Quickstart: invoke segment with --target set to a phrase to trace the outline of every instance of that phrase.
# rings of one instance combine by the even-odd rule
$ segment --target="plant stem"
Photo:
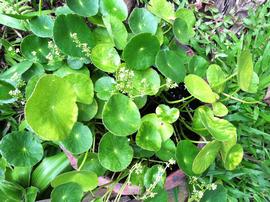
[[[165,101],[170,104],[176,104],[184,101],[189,99],[193,97],[192,95],[190,96],[189,96],[179,100],[170,101],[168,100],[164,97]]]
[[[40,17],[42,9],[43,0],[39,0],[39,13],[38,11]]]
[[[224,93],[221,94],[229,98],[240,102],[246,104],[263,104],[264,105],[262,102],[258,101],[247,101],[234,97],[231,95]]]
[[[212,87],[213,89],[213,87],[217,87],[222,84],[226,82],[232,78],[237,75],[237,72],[234,73],[222,81]]]
[[[88,154],[88,149],[85,154],[82,162],[78,169],[78,171],[80,171],[86,161]]]

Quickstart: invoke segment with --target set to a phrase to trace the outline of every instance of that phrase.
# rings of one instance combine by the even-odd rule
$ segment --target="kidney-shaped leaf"
[[[156,156],[160,159],[164,161],[169,161],[171,159],[175,159],[176,157],[175,158],[176,149],[175,142],[174,144],[173,140],[169,139],[163,142],[162,143],[161,148],[156,154]]]
[[[189,74],[189,75],[185,77],[184,82],[187,89],[190,94],[201,101],[207,103],[213,103],[216,101],[216,97],[217,95],[212,91],[210,87],[205,80],[198,76],[193,74]]]
[[[136,96],[143,95],[154,95],[159,91],[160,85],[160,77],[159,75],[154,69],[150,68],[145,70],[139,71],[134,71],[134,75],[132,81],[132,87],[134,87],[130,90],[130,94],[131,94],[136,97]]]
[[[77,102],[79,102],[85,104],[90,104],[93,102],[94,92],[94,87],[92,81],[89,76],[84,74],[78,73],[71,73],[73,74],[69,74],[63,78],[72,86],[72,87],[77,97]]]
[[[190,39],[194,34],[193,30],[189,27],[185,20],[181,18],[176,18],[173,25],[173,32],[177,40],[184,44],[188,44],[188,43]]]
[[[120,56],[119,56],[117,51],[113,48],[113,45],[109,44],[98,44],[93,48],[91,56],[91,59],[94,65],[101,70],[106,72],[110,72],[111,73],[116,71],[121,63],[121,61]]]
[[[248,92],[250,86],[252,81],[253,73],[253,66],[252,55],[249,50],[246,50],[242,51],[238,60],[238,83],[240,87],[243,91],[247,91]]]
[[[43,148],[41,144],[38,140],[32,133],[26,132],[13,132],[3,137],[0,144],[0,150],[2,155],[10,164],[14,166],[25,167],[30,167],[34,165],[40,161],[42,159],[43,155]]]
[[[51,201],[54,202],[61,202],[59,201],[72,202],[81,201],[81,200],[83,196],[83,192],[82,187],[78,184],[73,182],[69,182],[71,183],[68,183],[60,185],[53,189],[52,193],[51,194]]]
[[[130,15],[129,20],[128,20],[130,28],[132,31],[132,32],[136,34],[141,33],[150,33],[155,34],[157,30],[158,24],[158,18],[152,15],[149,11],[144,8],[134,8],[131,14]]]
[[[192,166],[193,162],[199,151],[199,150],[193,143],[188,140],[183,140],[178,143],[176,151],[176,158],[178,166],[188,175],[191,176],[195,175],[192,170]]]
[[[119,20],[123,21],[127,18],[128,14],[128,11],[126,3],[122,0],[100,0],[101,12],[104,16],[110,15],[111,16],[117,17]]]
[[[130,99],[126,96],[122,94],[115,94],[108,100],[104,107],[103,112],[103,122],[105,126],[109,131],[118,136],[126,136],[130,135],[135,132],[139,128],[140,124],[140,113],[135,103]]]
[[[160,104],[156,109],[156,113],[159,118],[163,121],[165,122],[172,123],[176,121],[179,117],[179,113],[180,114],[178,109],[173,107],[174,108],[170,108],[169,106],[162,104]]]
[[[61,78],[54,75],[46,75],[41,77],[36,86],[31,96],[27,101],[25,108],[25,116],[26,120],[29,125],[37,135],[39,135],[42,139],[55,141],[64,139],[68,136],[71,131],[73,126],[76,121],[77,117],[76,95],[71,86],[68,82]]]
[[[224,81],[226,78],[226,74],[222,71],[221,67],[215,64],[213,64],[209,66],[206,73],[207,73],[207,80],[212,89],[217,93],[219,93],[223,92],[225,86],[225,82]]]
[[[98,156],[100,162],[103,167],[109,170],[114,172],[118,172],[123,170],[128,167],[128,166],[131,162],[133,157],[133,150],[129,143],[128,139],[125,137],[119,137],[114,135],[109,132],[108,132],[100,140]]]
[[[214,161],[221,147],[221,143],[215,140],[211,142],[210,142],[204,146],[201,150],[197,155],[194,160],[192,166],[192,171],[196,174],[202,174]]]
[[[227,170],[232,170],[236,168],[241,162],[243,157],[243,149],[241,145],[239,144],[235,144],[229,151],[226,158],[224,165]]]
[[[155,63],[155,57],[159,50],[159,42],[156,36],[154,36],[149,33],[142,33],[133,37],[128,43],[125,48],[123,52],[123,56],[125,61],[127,65],[130,69],[141,70],[143,70],[148,68]]]
[[[96,15],[98,13],[99,5],[99,0],[81,0],[77,1],[71,0],[67,0],[67,6],[73,11],[77,14],[86,17],[88,17]]]
[[[58,175],[51,183],[52,187],[56,187],[60,185],[72,182],[75,183],[79,184],[82,188],[84,192],[89,191],[90,191],[96,188],[98,184],[98,178],[96,174],[94,172],[90,171],[71,171]]]
[[[73,128],[71,132],[67,138],[62,141],[61,142],[67,150],[74,154],[80,154],[87,151],[91,147],[92,143],[92,134],[90,129],[86,126],[81,123],[77,122],[78,123],[75,123]]]
[[[186,74],[186,70],[183,62],[181,59],[181,58],[175,51],[167,50],[160,50],[156,57],[155,63],[159,71],[165,76],[178,83],[183,81]]]
[[[162,141],[159,131],[155,128],[155,126],[152,122],[148,121],[143,121],[138,132],[136,136],[136,144],[142,148],[151,151],[156,151],[156,152],[160,150]]]
[[[29,21],[29,25],[32,32],[36,35],[40,37],[44,37],[44,38],[48,37],[52,37],[53,33],[53,26],[54,22],[50,16],[48,15],[41,15],[43,16],[38,16],[33,18]]]
[[[103,19],[104,24],[107,30],[117,49],[122,50],[123,50],[126,45],[128,36],[128,33],[125,26],[122,21],[117,18],[113,16],[104,16]]]
[[[48,45],[49,40],[44,38],[40,38],[34,35],[28,35],[28,36],[24,38],[21,44],[21,51],[24,56],[28,59],[32,61],[42,63],[46,63],[47,61],[46,57],[49,53],[50,51]]]
[[[81,17],[78,16],[73,14],[69,14],[67,15],[61,15],[56,18],[53,30],[53,34],[54,40],[56,44],[62,52],[68,55],[75,57],[86,57],[86,54],[82,47],[88,48],[92,48],[94,45],[94,37],[89,28]]]
[[[216,140],[223,141],[227,141],[231,139],[236,133],[236,129],[233,124],[232,124],[228,121],[224,119],[217,118],[213,116],[212,117],[212,113],[207,113],[207,111],[206,107],[201,107],[198,109],[201,120],[204,126],[208,131]]]

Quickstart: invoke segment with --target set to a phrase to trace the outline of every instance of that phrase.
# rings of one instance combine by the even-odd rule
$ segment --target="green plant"
[[[36,196],[41,197],[50,184],[53,189],[50,195],[53,201],[67,200],[79,201],[91,191],[95,201],[109,201],[114,187],[119,181],[123,182],[115,201],[119,201],[122,192],[130,184],[139,186],[140,190],[134,197],[146,201],[168,201],[168,196],[164,187],[167,171],[176,162],[187,176],[201,176],[202,186],[196,185],[190,188],[190,200],[211,200],[211,195],[220,194],[225,202],[232,191],[221,183],[227,184],[228,180],[212,173],[216,171],[231,172],[239,167],[244,154],[242,144],[237,143],[239,136],[239,128],[235,126],[232,112],[243,105],[246,111],[252,104],[263,110],[266,105],[255,94],[260,87],[257,69],[253,64],[253,48],[247,45],[243,47],[243,38],[233,38],[242,46],[237,46],[237,51],[229,49],[231,59],[224,61],[217,56],[213,57],[211,62],[204,58],[209,52],[208,48],[202,52],[199,42],[201,32],[198,27],[202,22],[196,19],[192,8],[186,8],[184,4],[174,3],[164,0],[151,0],[145,3],[143,8],[135,8],[128,17],[128,8],[123,0],[79,1],[67,1],[66,5],[47,12],[42,11],[42,1],[39,2],[39,11],[10,15],[10,13],[1,14],[0,22],[13,34],[14,29],[32,32],[17,40],[2,39],[2,46],[6,49],[5,58],[9,65],[0,73],[0,118],[3,122],[2,137],[0,145],[1,158],[0,165],[0,200],[35,201]],[[98,185],[98,176],[110,176],[112,180],[107,186],[107,192],[100,198],[95,195]],[[203,177],[209,175],[216,177],[208,183],[219,185],[213,189],[205,185]],[[199,52],[197,56],[189,56],[185,50],[186,45]],[[28,168],[27,172],[17,173],[20,167]],[[192,195],[198,188],[203,189],[196,196]],[[75,194],[70,197],[70,190],[74,190]],[[179,88],[184,84],[186,91]],[[9,194],[5,194],[7,189],[11,190]],[[17,148],[10,145],[15,143]],[[159,99],[157,104],[154,99]]]

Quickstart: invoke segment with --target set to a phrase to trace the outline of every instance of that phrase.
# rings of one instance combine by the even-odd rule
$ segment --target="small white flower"
[[[211,189],[214,190],[217,188],[217,185],[214,183],[211,184]]]
[[[198,191],[197,194],[198,194],[198,198],[201,199],[203,197],[204,193],[202,191]]]
[[[170,165],[173,165],[177,162],[175,160],[171,158],[171,159],[168,161]]]
[[[33,56],[36,56],[37,54],[37,52],[35,51],[33,51],[31,52]]]

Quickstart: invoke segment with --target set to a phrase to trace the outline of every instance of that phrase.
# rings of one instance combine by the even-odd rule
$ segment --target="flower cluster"
[[[91,51],[87,43],[81,43],[81,42],[78,37],[77,33],[71,33],[71,37],[73,40],[73,41],[76,45],[76,47],[80,48],[87,58],[90,58],[91,54]]]
[[[52,65],[56,63],[54,62],[58,62],[63,60],[64,58],[64,57],[61,53],[60,49],[51,41],[48,42],[48,47],[50,51],[48,55],[47,54],[46,58],[48,61],[48,65]]]
[[[118,69],[115,75],[116,79],[116,89],[120,91],[121,92],[129,94],[129,93],[132,89],[133,85],[132,84],[132,78],[134,77],[134,73],[133,70],[127,69],[123,66]]]
[[[198,179],[200,178],[194,177],[190,177],[189,182],[192,186],[193,190],[190,196],[189,201],[200,201],[203,196],[205,191],[210,190],[215,190],[217,188],[217,184],[213,183],[211,183],[209,184],[204,181]]]
[[[153,192],[153,191],[157,185],[162,179],[162,178],[165,173],[167,169],[168,168],[172,165],[173,165],[177,162],[173,159],[170,159],[166,164],[165,168],[164,168],[161,166],[158,167],[158,169],[157,176],[155,180],[146,190],[142,197],[139,199],[144,200],[148,199],[146,198],[151,198],[156,197],[154,196],[158,193]]]
[[[170,89],[178,87],[178,84],[177,83],[172,81],[171,79],[167,78],[166,79],[166,86],[169,90]]]

